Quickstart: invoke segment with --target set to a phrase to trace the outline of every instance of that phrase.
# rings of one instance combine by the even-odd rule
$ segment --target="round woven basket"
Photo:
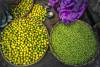
[[[66,63],[57,55],[52,46],[53,44],[52,45],[52,40],[51,41],[52,37],[51,39],[53,29],[59,24],[61,23],[57,23],[52,29],[50,33],[50,42],[51,44],[49,45],[50,47],[50,49],[55,58],[58,58],[56,59],[65,65],[78,67],[76,66],[83,66],[94,63],[94,62],[96,59],[99,52],[99,50],[98,45],[97,46],[96,44],[97,48],[94,58],[89,59],[87,63],[78,65],[71,65]],[[91,26],[89,24],[85,23],[91,30],[93,30]],[[97,38],[96,35],[95,37]],[[96,43],[98,44],[98,42]],[[79,19],[79,21],[80,21],[80,20]]]

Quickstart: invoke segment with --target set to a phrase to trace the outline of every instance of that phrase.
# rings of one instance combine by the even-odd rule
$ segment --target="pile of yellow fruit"
[[[44,21],[47,14],[46,8],[45,8],[39,4],[35,4],[33,8],[31,14],[30,12],[29,17],[35,18],[41,21],[41,20]]]
[[[40,22],[42,21],[35,21],[34,19],[26,18],[20,18],[22,19],[15,20],[10,24],[6,27],[2,33],[3,37],[1,43],[2,41],[2,50],[5,58],[13,64],[20,65],[26,65],[33,64],[39,60],[43,57],[48,47],[48,42],[49,44],[48,37],[48,32],[44,25],[41,22],[41,24],[39,23],[39,24],[35,22]]]
[[[32,8],[33,2],[33,0],[21,0],[21,1],[13,10],[12,8],[11,14],[12,14],[14,18],[19,18],[25,16],[25,14],[29,13],[31,8]]]

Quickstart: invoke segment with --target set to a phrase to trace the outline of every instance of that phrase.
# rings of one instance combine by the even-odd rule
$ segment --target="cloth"
[[[65,23],[68,23],[73,22],[79,19],[83,14],[88,4],[88,0],[49,0],[49,5],[53,7],[58,13],[59,15],[59,19]]]

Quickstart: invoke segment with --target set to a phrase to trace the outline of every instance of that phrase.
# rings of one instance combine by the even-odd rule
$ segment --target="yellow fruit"
[[[25,16],[26,13],[30,12],[30,9],[33,4],[33,0],[21,0],[21,1],[18,6],[17,5],[14,9],[13,8],[11,12],[14,18],[19,18]]]
[[[2,44],[2,48],[3,54],[6,60],[7,59],[9,62],[10,60],[12,64],[21,65],[26,65],[33,64],[35,63],[43,57],[46,52],[47,48],[48,48],[48,44],[46,43],[50,42],[48,40],[48,32],[46,28],[42,23],[37,23],[41,21],[40,20],[34,21],[36,19],[24,18],[20,18],[22,19],[18,19],[11,22],[13,23],[9,24],[6,28],[5,26],[2,36],[3,34],[2,41],[0,42],[4,42]],[[42,50],[42,52],[40,56],[39,55],[40,50]],[[40,30],[42,31],[43,30],[47,31],[45,32],[40,32]],[[33,20],[33,24],[30,24],[30,22],[32,22]],[[12,31],[12,30],[16,30],[17,31]],[[33,58],[31,61],[30,58]],[[13,57],[10,59],[8,58]],[[12,45],[11,46],[11,47],[8,46]],[[40,35],[41,33],[41,37]],[[33,33],[34,32],[36,33]],[[13,34],[14,33],[16,34]],[[41,39],[42,38],[44,39]]]

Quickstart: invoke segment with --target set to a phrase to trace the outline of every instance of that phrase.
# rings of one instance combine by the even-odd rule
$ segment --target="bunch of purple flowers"
[[[85,10],[87,6],[88,2],[88,0],[49,0],[49,5],[53,7],[57,12],[59,14],[59,18],[62,22],[67,23],[73,22],[77,20],[81,17]]]

